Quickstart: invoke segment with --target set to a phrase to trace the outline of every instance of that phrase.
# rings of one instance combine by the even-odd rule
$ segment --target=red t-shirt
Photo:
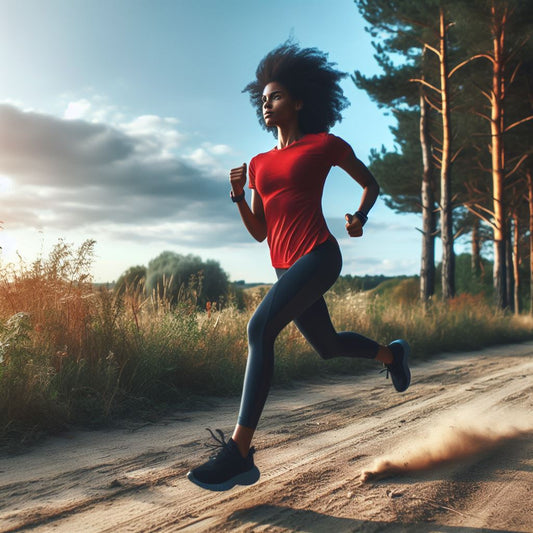
[[[269,245],[272,264],[275,268],[289,268],[294,262],[320,244],[326,241],[331,235],[323,215],[321,201],[325,180],[332,166],[339,164],[352,148],[341,138],[325,133],[309,134],[281,149],[275,148],[267,152],[259,154],[252,159],[249,166],[249,187],[256,190],[263,202],[267,229],[267,240]]]

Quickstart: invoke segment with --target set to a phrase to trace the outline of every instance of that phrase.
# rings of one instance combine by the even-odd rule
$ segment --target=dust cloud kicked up
[[[489,413],[480,413],[478,409],[466,409],[435,424],[429,423],[431,427],[426,434],[416,435],[390,455],[378,458],[370,469],[362,472],[360,479],[364,482],[399,475],[403,475],[436,468],[473,457],[504,444],[509,441],[533,431],[533,418],[531,413],[520,411]]]

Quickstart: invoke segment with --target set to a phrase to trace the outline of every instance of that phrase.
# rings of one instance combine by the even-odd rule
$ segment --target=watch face
[[[243,191],[240,195],[236,196],[232,193],[234,192],[232,191],[230,192],[230,196],[233,202],[239,202],[243,200],[245,196],[245,192]]]

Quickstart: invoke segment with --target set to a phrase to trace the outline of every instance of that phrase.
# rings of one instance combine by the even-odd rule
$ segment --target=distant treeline
[[[334,285],[331,290],[336,294],[341,294],[352,291],[357,292],[371,290],[379,286],[381,283],[392,280],[399,281],[411,278],[414,276],[395,276],[375,275],[355,276],[348,274],[349,275],[340,276]]]
[[[215,260],[202,261],[199,257],[191,255],[181,255],[167,250],[149,262],[147,266],[134,266],[125,271],[113,286],[113,290],[118,294],[135,292],[148,298],[155,296],[165,299],[172,305],[185,301],[192,302],[199,308],[203,309],[214,304],[219,308],[233,305],[239,309],[253,307],[252,300],[258,302],[270,287],[271,283],[247,283],[243,280],[229,282],[229,276]],[[415,288],[419,283],[420,277],[416,275],[389,276],[381,274],[359,276],[348,274],[339,277],[331,289],[332,294],[340,295],[356,292],[378,290],[377,294],[388,292],[400,285],[409,293],[409,301],[417,292]],[[492,293],[493,262],[484,258],[478,259],[467,253],[456,256],[455,264],[457,293],[479,294],[489,299]],[[436,264],[437,280],[434,296],[441,297],[442,288],[439,282],[442,264]],[[528,297],[528,290],[521,294],[520,306],[526,306]],[[522,265],[522,275],[526,274],[528,266]]]

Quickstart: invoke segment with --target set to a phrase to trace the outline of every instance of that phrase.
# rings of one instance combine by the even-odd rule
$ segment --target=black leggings
[[[274,364],[274,341],[284,327],[293,321],[307,340],[323,359],[328,359],[339,356],[350,357],[375,358],[379,347],[376,342],[356,333],[350,332],[337,333],[333,327],[323,295],[335,282],[341,270],[342,260],[337,242],[332,239],[320,245],[301,258],[288,269],[276,269],[278,280],[272,287],[258,307],[248,324],[248,340],[249,350],[238,421],[240,425],[254,429],[256,428],[270,389]]]

